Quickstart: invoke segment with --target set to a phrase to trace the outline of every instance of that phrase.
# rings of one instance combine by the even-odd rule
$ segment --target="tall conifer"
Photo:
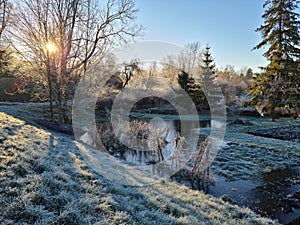
[[[266,0],[264,5],[265,11],[262,17],[264,20],[264,24],[259,27],[256,31],[261,33],[262,41],[253,49],[259,49],[266,46],[267,50],[263,55],[270,63],[264,68],[264,72],[254,78],[252,87],[250,89],[250,94],[252,97],[252,102],[255,104],[260,104],[263,102],[267,101],[267,109],[275,116],[275,107],[287,106],[294,108],[299,107],[300,79],[299,69],[300,47],[300,41],[299,28],[300,26],[299,15],[296,11],[299,0]],[[273,115],[273,120],[276,118]]]

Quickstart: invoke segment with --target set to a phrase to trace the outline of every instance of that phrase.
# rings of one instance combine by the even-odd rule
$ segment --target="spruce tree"
[[[267,50],[263,55],[270,62],[263,70],[265,71],[258,76],[254,77],[252,87],[251,85],[249,94],[252,98],[252,103],[260,105],[263,102],[267,102],[266,107],[270,112],[272,116],[272,120],[275,120],[275,110],[277,107],[288,106],[291,108],[295,108],[299,107],[299,89],[300,85],[299,72],[300,43],[299,26],[300,28],[299,14],[295,11],[299,2],[298,0],[266,0],[264,5],[265,11],[262,17],[264,20],[264,24],[259,27],[256,31],[261,33],[262,41],[253,49],[259,49],[267,45]]]
[[[178,73],[178,77],[177,79],[180,86],[191,98],[194,103],[195,104],[199,107],[200,106],[206,105],[205,102],[206,102],[205,97],[200,85],[198,84],[196,80],[187,73],[183,71],[181,71]]]
[[[203,54],[203,58],[202,60],[204,64],[203,67],[202,65],[203,70],[208,70],[214,73],[215,67],[214,58],[212,56],[211,52],[211,48],[209,44],[207,44],[205,50]]]
[[[203,65],[201,66],[202,70],[202,73],[200,77],[201,84],[202,84],[204,88],[205,86],[213,84],[215,79],[215,66],[214,59],[212,56],[211,52],[211,48],[208,43],[203,54],[203,58],[202,59]]]
[[[202,70],[200,77],[200,82],[202,89],[203,89],[206,96],[206,104],[208,108],[208,103],[207,98],[210,97],[210,102],[214,102],[219,101],[220,97],[215,92],[215,66],[214,59],[212,56],[211,52],[211,48],[208,43],[203,53],[203,57],[202,59],[203,65],[201,66]]]

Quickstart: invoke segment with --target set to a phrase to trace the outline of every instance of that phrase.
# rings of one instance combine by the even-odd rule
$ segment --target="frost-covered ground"
[[[38,117],[36,113],[44,111],[42,106],[25,105],[0,106],[0,145],[0,224],[169,224],[275,224],[275,222],[257,215],[248,209],[229,204],[221,200],[190,189],[184,186],[164,179],[151,185],[139,187],[125,186],[113,183],[91,170],[82,158],[77,144],[72,137],[38,128],[32,123],[27,123],[23,119],[32,122],[34,118]],[[21,120],[14,117],[23,118]]]
[[[251,118],[252,125],[248,126],[238,125],[231,125],[227,126],[225,138],[225,145],[221,151],[218,154],[212,165],[213,170],[219,175],[223,176],[228,180],[251,179],[255,179],[261,177],[262,174],[277,170],[283,170],[292,166],[300,165],[300,146],[299,142],[276,139],[248,134],[249,133],[257,133],[254,131],[259,130],[261,133],[264,129],[267,131],[271,129],[275,130],[284,127],[288,130],[288,127],[294,128],[300,125],[300,120],[295,120],[288,118],[282,118],[276,122],[271,122],[270,118]]]

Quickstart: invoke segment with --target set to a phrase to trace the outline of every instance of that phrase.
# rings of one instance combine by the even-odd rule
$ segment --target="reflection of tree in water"
[[[174,175],[176,181],[188,183],[187,185],[192,187],[194,189],[199,189],[207,192],[209,191],[209,187],[213,182],[209,168],[205,166],[210,154],[211,142],[208,138],[202,137],[199,141],[199,145],[198,150],[192,155],[190,160],[186,163],[188,159],[186,155],[186,149],[189,148],[189,144],[185,137],[181,136],[180,129],[180,122],[176,120],[167,120],[165,121],[157,117],[150,120],[136,119],[131,118],[129,129],[135,138],[141,140],[145,144],[142,149],[140,145],[138,149],[131,149],[120,142],[114,135],[113,130],[109,122],[102,123],[102,126],[98,126],[99,134],[103,136],[101,138],[102,142],[112,155],[136,166],[144,166],[152,164],[157,164],[166,161],[167,165],[169,165],[172,171],[181,171]],[[209,124],[205,124],[206,127]]]
[[[206,193],[210,193],[210,187],[215,184],[215,181],[213,176],[209,168],[208,168],[205,170],[200,174],[192,176],[190,167],[185,167],[171,177],[171,179],[177,182],[185,185],[189,187],[194,190],[201,190],[205,192]]]
[[[122,134],[119,136],[120,140],[115,134],[115,132],[120,132],[113,129],[110,121],[100,122],[97,123],[97,131],[94,136],[97,135],[94,140],[101,140],[101,144],[99,147],[96,142],[96,147],[101,148],[103,143],[105,149],[112,155],[139,166],[141,165],[154,164],[158,163],[164,160],[169,158],[173,151],[172,146],[173,142],[172,138],[174,138],[175,134],[175,129],[172,121],[165,122],[160,119],[156,119],[149,121],[151,122],[137,119],[132,119],[129,124],[128,130],[121,125],[122,129]],[[139,140],[140,144],[135,146],[135,148],[131,148],[122,143],[121,139],[127,139],[127,141],[130,141],[126,135],[126,133],[131,133],[134,139],[136,139],[131,141]]]
[[[150,121],[149,126],[150,134],[148,142],[148,149],[151,153],[151,159],[149,163],[155,163],[163,161],[165,158],[163,152],[163,147],[166,146],[166,140],[170,128],[162,119],[158,118],[155,118]]]
[[[214,184],[214,180],[210,171],[209,167],[205,166],[207,161],[209,160],[209,156],[211,147],[211,140],[207,138],[207,139],[200,141],[198,149],[192,156],[184,168],[171,177],[171,179],[189,186],[193,189],[198,190],[202,190],[206,193],[209,193],[209,189],[210,185]],[[182,137],[178,136],[175,138],[181,142]],[[185,150],[178,150],[177,151],[175,147],[174,154],[178,151],[178,152],[182,152]],[[181,148],[183,147],[179,147],[179,149]]]
[[[193,165],[191,171],[192,185],[194,186],[195,181],[197,186],[198,187],[207,192],[209,187],[210,182],[210,178],[209,167],[207,168],[205,167],[205,163],[209,161],[209,157],[211,146],[212,144],[210,139],[207,139],[201,143],[193,158],[194,158]]]
[[[269,216],[273,218],[278,218],[286,220],[290,219],[287,217],[295,217],[294,213],[298,213],[294,209],[300,209],[300,202],[295,193],[299,192],[300,185],[300,181],[299,177],[300,173],[300,167],[295,167],[297,168],[275,171],[263,175],[262,180],[263,183],[254,190],[254,196],[252,202],[254,210],[263,215],[264,216]],[[298,216],[299,218],[299,211]]]

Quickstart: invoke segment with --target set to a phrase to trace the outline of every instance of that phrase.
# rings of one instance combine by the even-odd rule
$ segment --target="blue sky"
[[[260,40],[260,34],[254,31],[263,23],[261,16],[264,10],[262,6],[265,0],[167,0],[136,0],[136,6],[139,10],[138,17],[138,21],[146,27],[144,34],[143,40],[154,40],[170,42],[182,46],[191,42],[199,42],[203,48],[208,43],[211,45],[213,54],[218,68],[223,68],[228,64],[232,65],[238,70],[246,66],[250,66],[255,71],[260,71],[257,67],[266,65],[267,63],[263,56],[264,49],[257,51],[250,51]]]

